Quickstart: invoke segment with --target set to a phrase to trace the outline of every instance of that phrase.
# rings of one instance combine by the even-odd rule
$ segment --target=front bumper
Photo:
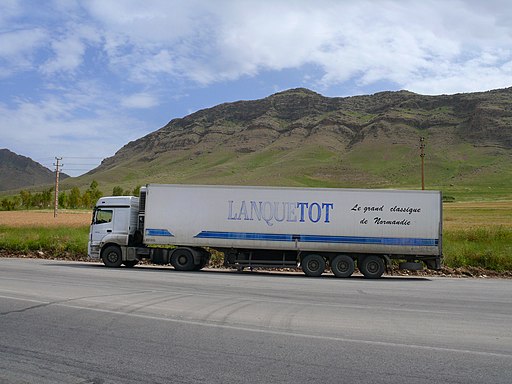
[[[100,259],[100,245],[98,244],[92,244],[89,240],[88,245],[88,257],[91,259]]]

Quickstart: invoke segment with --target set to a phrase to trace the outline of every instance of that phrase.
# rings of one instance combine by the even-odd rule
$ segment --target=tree
[[[76,209],[80,207],[81,205],[81,196],[80,191],[78,187],[73,187],[70,193],[68,201],[68,207],[72,209]]]
[[[53,190],[55,189],[52,187],[42,192],[42,206],[45,208],[50,208],[52,204]]]
[[[5,210],[10,211],[15,209],[15,203],[11,200],[7,198],[3,198],[5,199],[2,199],[1,204],[2,209]]]
[[[43,208],[43,194],[41,193],[36,193],[32,195],[30,206],[38,208]]]
[[[32,195],[30,191],[25,190],[21,190],[20,193],[21,202],[23,207],[25,207],[25,209],[29,209],[31,205]]]
[[[68,198],[67,194],[63,191],[64,192],[60,192],[58,196],[58,202],[59,208],[63,208],[64,209],[68,207]]]
[[[140,194],[141,185],[137,185],[133,190],[132,194],[133,196],[137,196],[137,198]]]
[[[119,186],[115,186],[113,189],[112,194],[112,196],[122,196],[123,194],[123,188]]]
[[[87,208],[91,208],[92,201],[91,192],[92,191],[88,190],[83,193],[81,203],[83,207]]]
[[[88,204],[84,204],[85,207],[91,208],[96,204],[97,200],[103,196],[103,194],[98,188],[98,182],[95,180],[93,180],[90,185],[89,189],[87,191],[89,194],[90,202],[89,200]]]
[[[14,208],[14,209],[18,209],[21,205],[21,201],[20,197],[16,195],[16,196],[13,197],[12,200]]]

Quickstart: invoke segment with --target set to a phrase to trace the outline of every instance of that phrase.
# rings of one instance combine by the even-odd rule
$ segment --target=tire
[[[355,269],[355,262],[350,256],[346,255],[339,255],[332,259],[330,264],[332,272],[336,277],[343,278],[350,277],[353,273]]]
[[[102,260],[107,267],[117,268],[120,267],[123,262],[122,259],[122,253],[120,248],[116,246],[109,246],[103,250],[102,253]]]
[[[318,277],[324,272],[326,265],[325,259],[321,256],[316,254],[309,254],[302,259],[301,264],[302,269],[306,276],[311,277]]]
[[[201,260],[200,264],[196,265],[194,265],[193,269],[194,271],[198,271],[205,267],[207,263],[208,260],[203,257]]]
[[[173,252],[171,259],[171,263],[173,267],[177,270],[182,271],[189,271],[194,270],[195,265],[194,264],[194,259],[192,254],[189,250],[185,249],[178,249]]]
[[[129,260],[123,262],[123,265],[125,265],[125,267],[131,268],[138,264],[139,260],[131,260],[127,261]]]
[[[194,266],[193,270],[198,271],[202,269],[209,264],[211,256],[211,253],[202,248],[197,248],[198,251],[202,254],[200,264]]]
[[[359,264],[359,268],[361,272],[364,276],[366,278],[372,279],[376,279],[381,277],[385,271],[385,264],[383,258],[376,256],[366,256]]]

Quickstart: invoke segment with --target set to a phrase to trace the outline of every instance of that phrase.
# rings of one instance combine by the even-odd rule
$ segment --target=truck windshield
[[[111,210],[101,209],[97,209],[94,216],[93,220],[93,224],[99,224],[108,223],[112,221],[113,211]]]

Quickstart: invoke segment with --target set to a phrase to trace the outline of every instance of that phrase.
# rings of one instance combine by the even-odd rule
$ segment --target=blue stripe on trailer
[[[145,230],[146,236],[157,236],[170,237],[174,237],[174,235],[167,230],[165,229],[155,229],[149,228]]]
[[[403,238],[381,237],[336,236],[312,235],[276,234],[238,232],[227,232],[203,231],[195,236],[195,238],[212,239],[245,240],[277,241],[284,242],[289,242],[324,243],[364,244],[396,245],[401,246],[438,246],[439,239],[417,238]]]

